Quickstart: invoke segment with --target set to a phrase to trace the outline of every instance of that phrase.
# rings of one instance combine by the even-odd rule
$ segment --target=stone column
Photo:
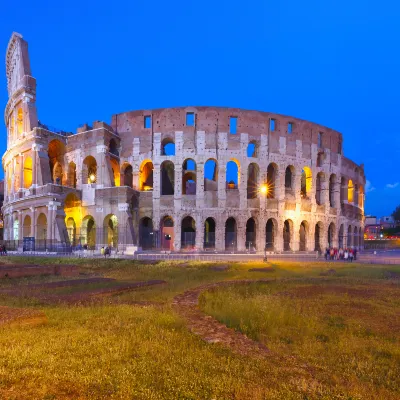
[[[238,218],[237,221],[237,250],[240,251],[245,251],[246,249],[245,243],[246,239],[246,222],[243,222],[241,218]]]
[[[225,220],[223,217],[219,216],[220,217],[216,219],[215,238],[215,249],[218,251],[225,251]]]
[[[182,163],[179,162],[174,165],[175,174],[174,191],[174,209],[177,210],[181,210],[182,206]]]
[[[19,169],[19,189],[20,191],[23,190],[24,186],[24,155],[25,154],[21,153],[19,155],[20,164]]]
[[[174,250],[176,251],[180,251],[181,247],[181,217],[180,213],[176,213],[174,216]]]
[[[276,231],[273,233],[275,234],[274,238],[274,242],[275,250],[278,252],[282,252],[284,247],[283,240],[283,222],[282,220],[278,220],[277,222]]]
[[[196,228],[196,234],[195,245],[197,249],[202,251],[204,248],[204,224],[201,215],[197,215],[192,217],[195,218]]]
[[[244,210],[248,208],[247,205],[247,179],[248,167],[246,164],[246,168],[242,168],[244,167],[242,165],[239,170],[240,172],[238,179],[239,179],[239,186],[240,206],[239,204],[240,209]]]
[[[266,239],[265,234],[265,228],[266,222],[264,218],[260,216],[257,220],[256,223],[256,232],[257,230],[256,244],[257,252],[264,252],[265,248]]]
[[[199,209],[203,209],[204,207],[204,164],[203,162],[199,162],[198,164],[197,162],[196,179],[196,208]]]
[[[11,191],[12,197],[14,197],[15,189],[15,175],[16,171],[15,170],[15,160],[16,162],[15,158],[13,158],[12,163],[12,167],[11,184]]]
[[[221,165],[222,164],[218,163],[218,207],[221,209],[225,209],[226,203],[226,165],[225,163]]]

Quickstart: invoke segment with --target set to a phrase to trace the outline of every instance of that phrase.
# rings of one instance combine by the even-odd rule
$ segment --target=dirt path
[[[47,322],[46,316],[43,312],[34,309],[9,307],[5,306],[0,306],[0,326],[6,324],[30,325],[34,325]]]
[[[199,336],[208,343],[219,343],[234,350],[237,353],[244,355],[250,355],[254,357],[264,357],[272,354],[268,348],[264,345],[249,338],[243,334],[222,324],[212,317],[205,314],[199,309],[199,298],[202,292],[220,287],[224,287],[239,284],[262,283],[267,283],[272,280],[241,280],[239,281],[225,281],[212,284],[203,285],[194,289],[187,291],[182,294],[175,297],[173,301],[173,306],[177,313],[185,319],[191,332]]]

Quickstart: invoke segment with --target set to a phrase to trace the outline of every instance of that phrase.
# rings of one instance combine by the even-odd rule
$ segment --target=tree
[[[392,215],[395,221],[400,221],[400,204],[399,207],[398,205],[394,211],[393,211]]]

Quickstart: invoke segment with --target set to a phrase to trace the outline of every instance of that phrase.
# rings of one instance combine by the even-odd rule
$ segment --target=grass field
[[[22,297],[16,297],[1,290],[63,279],[58,277],[36,277],[0,281],[0,306],[29,307],[45,311],[47,322],[38,325],[0,324],[0,399],[11,399],[362,399],[400,399],[400,314],[399,267],[374,265],[338,264],[273,263],[271,272],[248,272],[250,268],[265,267],[265,264],[248,263],[230,264],[227,271],[212,271],[207,263],[159,263],[151,265],[124,260],[97,260],[29,259],[33,263],[80,263],[81,274],[77,279],[92,277],[116,278],[119,283],[163,279],[167,284],[137,289],[83,305],[45,304],[28,293]],[[271,279],[268,283],[230,286],[203,293],[200,306],[207,314],[265,344],[271,351],[271,355],[265,358],[240,355],[219,344],[210,344],[188,331],[185,322],[172,308],[172,300],[178,294],[204,284],[228,280]],[[57,288],[52,293],[83,292],[84,288]],[[12,257],[0,261],[27,263],[27,259]],[[86,289],[103,288],[107,283],[89,284]],[[323,276],[330,267],[337,271],[331,276]]]

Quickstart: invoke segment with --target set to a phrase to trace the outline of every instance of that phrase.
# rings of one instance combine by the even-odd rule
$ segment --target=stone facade
[[[363,165],[358,166],[342,154],[342,134],[323,126],[291,117],[271,113],[230,108],[204,107],[188,107],[134,111],[114,115],[110,125],[99,121],[80,127],[75,134],[56,131],[38,121],[36,110],[36,81],[31,75],[27,45],[19,34],[13,34],[8,47],[6,60],[9,97],[5,112],[7,131],[7,150],[3,157],[3,167],[5,171],[4,234],[6,240],[17,241],[29,236],[50,243],[87,243],[96,248],[105,244],[121,247],[130,244],[145,248],[161,248],[178,251],[185,247],[207,248],[219,251],[248,249],[281,251],[310,251],[328,246],[362,246],[365,177]],[[226,172],[231,166],[234,173]]]

